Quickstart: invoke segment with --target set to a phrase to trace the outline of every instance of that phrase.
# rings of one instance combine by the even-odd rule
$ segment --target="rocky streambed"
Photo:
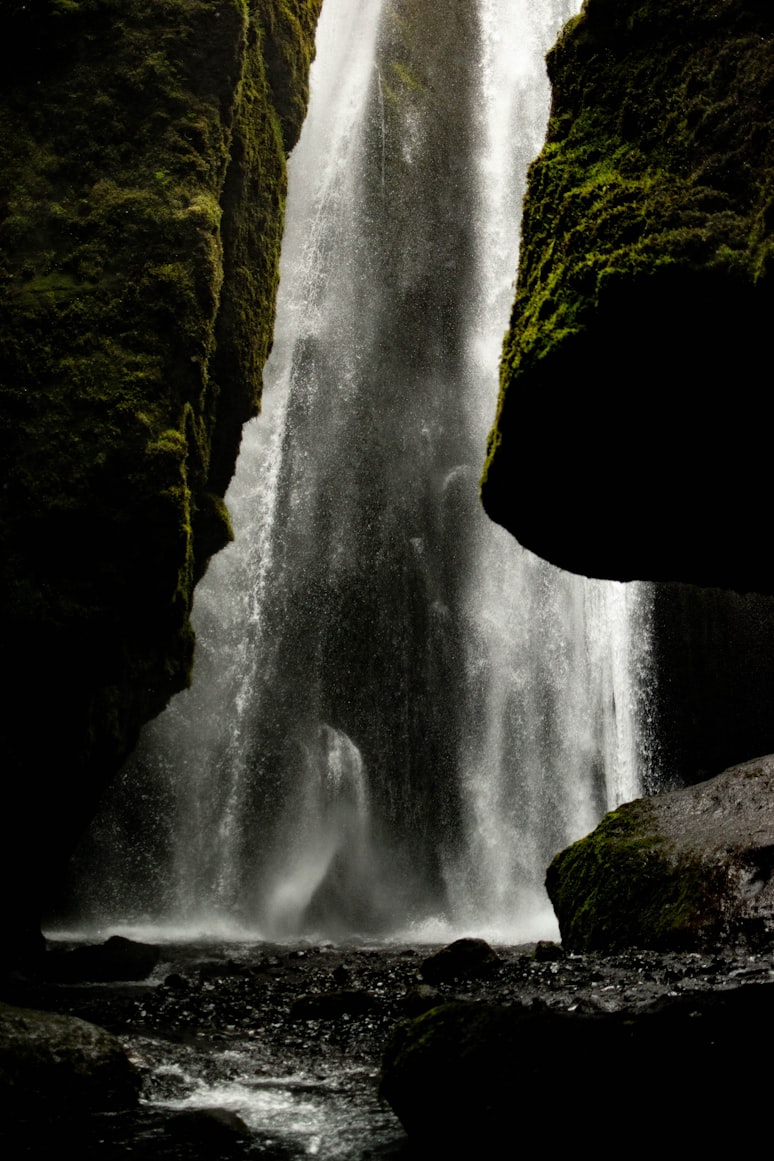
[[[439,949],[420,946],[281,946],[265,944],[192,945],[164,946],[151,978],[140,983],[66,984],[20,982],[6,988],[6,999],[25,1006],[78,1016],[116,1033],[140,1072],[143,1084],[138,1108],[92,1115],[75,1123],[49,1115],[45,1103],[15,1127],[6,1117],[5,1134],[13,1135],[13,1156],[42,1155],[67,1132],[77,1132],[83,1156],[161,1158],[319,1158],[345,1161],[414,1156],[400,1122],[378,1092],[382,1055],[397,1023],[451,1001],[526,1007],[532,1014],[636,1012],[670,997],[700,997],[774,983],[774,950],[670,954],[641,951],[612,955],[565,955],[554,945],[496,948],[498,958],[466,965],[453,962],[429,968],[426,960]],[[616,1070],[615,1060],[587,1065]]]

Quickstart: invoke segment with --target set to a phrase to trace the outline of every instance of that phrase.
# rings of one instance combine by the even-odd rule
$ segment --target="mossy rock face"
[[[593,576],[676,580],[771,592],[773,581],[757,513],[770,491],[760,370],[768,361],[766,321],[771,312],[774,208],[774,11],[756,0],[615,0],[586,0],[581,16],[570,22],[548,59],[554,103],[544,150],[532,166],[524,211],[520,270],[510,331],[505,342],[499,407],[482,488],[486,510],[526,546],[562,567]]]
[[[607,815],[592,833],[557,855],[548,870],[546,885],[558,919],[564,945],[570,951],[614,951],[629,947],[680,950],[711,948],[723,942],[743,942],[755,947],[769,942],[774,934],[774,757],[770,756],[736,766],[701,784],[627,804]]]
[[[189,681],[193,646],[189,617],[194,587],[211,555],[231,538],[223,496],[235,463],[242,425],[259,407],[262,367],[270,348],[284,207],[286,154],[297,138],[306,104],[318,0],[40,0],[4,6],[0,18],[0,453],[5,470],[0,505],[0,586],[11,692],[5,694],[2,735],[7,785],[3,814],[12,836],[44,848],[44,861],[70,846],[102,783],[132,746],[139,727]],[[24,895],[41,857],[39,852],[21,862]]]

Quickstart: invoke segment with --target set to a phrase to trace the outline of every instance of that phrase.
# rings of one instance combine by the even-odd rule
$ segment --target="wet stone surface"
[[[774,981],[774,951],[747,954],[720,948],[715,955],[636,952],[610,956],[535,956],[535,947],[497,948],[499,959],[476,976],[430,985],[422,979],[422,962],[438,948],[252,945],[162,947],[160,961],[149,982],[133,984],[24,985],[11,1001],[81,1016],[119,1035],[144,1076],[142,1104],[137,1112],[94,1118],[86,1145],[99,1157],[141,1156],[145,1158],[316,1157],[346,1161],[411,1156],[401,1125],[376,1093],[382,1048],[396,1021],[454,999],[529,1004],[578,1011],[612,1011],[644,1005],[662,996]]]

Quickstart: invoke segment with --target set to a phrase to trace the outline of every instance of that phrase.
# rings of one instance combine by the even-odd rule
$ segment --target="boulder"
[[[467,937],[456,940],[423,961],[420,970],[420,974],[425,982],[432,985],[481,974],[490,970],[499,963],[499,956],[484,939]]]
[[[65,953],[52,952],[45,965],[47,978],[61,982],[93,981],[99,982],[144,980],[151,974],[160,957],[159,949],[155,946],[133,941],[121,936],[112,936],[103,945],[83,945]]]
[[[625,1141],[636,1137],[638,1147],[684,1148],[755,1145],[762,1131],[754,1113],[767,1106],[768,1072],[754,1063],[774,1030],[774,985],[763,985],[664,1000],[638,1010],[607,1014],[581,1014],[521,1005],[506,1007],[475,1003],[448,1004],[397,1027],[384,1053],[380,1089],[417,1145],[428,1147],[425,1155],[440,1156],[445,1149],[468,1156],[509,1156],[544,1139],[553,1149],[577,1149],[579,1139],[592,1132],[595,1154],[618,1157]]]
[[[172,1137],[191,1146],[197,1146],[212,1150],[214,1156],[218,1150],[225,1150],[249,1138],[249,1130],[240,1116],[230,1109],[217,1107],[207,1107],[180,1112],[170,1123],[169,1132]]]
[[[541,940],[536,943],[534,954],[535,961],[542,963],[559,961],[564,958],[564,952],[561,946],[553,941]]]
[[[723,941],[744,941],[755,947],[769,942],[774,934],[774,755],[740,764],[701,784],[629,803],[608,814],[592,833],[558,854],[549,867],[546,885],[557,915],[564,946],[571,951],[609,951],[631,946],[673,950],[711,948]]]
[[[34,1115],[35,1121],[48,1117],[127,1108],[136,1105],[140,1086],[139,1076],[120,1043],[111,1033],[78,1018],[0,1004],[0,1102],[5,1130],[11,1117]]]

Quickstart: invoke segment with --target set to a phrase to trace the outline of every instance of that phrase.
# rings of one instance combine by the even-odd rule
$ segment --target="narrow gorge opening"
[[[524,551],[480,510],[477,485],[497,393],[497,363],[511,303],[520,207],[528,164],[543,142],[549,97],[543,57],[562,25],[581,6],[573,0],[447,2],[324,0],[308,121],[292,157],[275,346],[265,374],[264,414],[246,428],[238,469],[227,498],[237,538],[213,562],[196,595],[197,656],[194,684],[145,730],[139,748],[109,794],[76,863],[77,926],[274,939],[368,936],[440,940],[467,933],[513,943],[553,935],[557,929],[542,885],[553,853],[592,828],[607,808],[636,796],[649,759],[647,721],[650,600],[649,587],[583,580],[558,571]],[[553,472],[546,447],[545,486]]]

